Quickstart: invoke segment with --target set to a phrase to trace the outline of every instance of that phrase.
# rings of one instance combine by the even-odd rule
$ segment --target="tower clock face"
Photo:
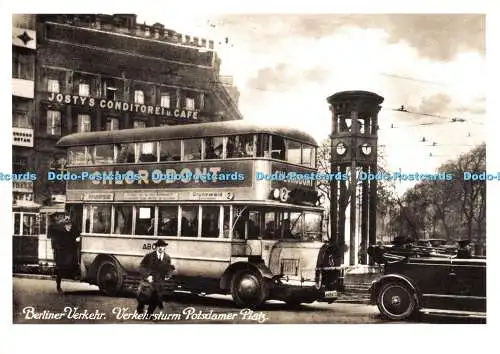
[[[336,147],[336,151],[338,155],[344,155],[347,149],[346,148],[345,144],[343,143],[339,143]]]
[[[368,144],[366,143],[361,145],[361,152],[365,155],[370,155],[372,151],[372,147]]]

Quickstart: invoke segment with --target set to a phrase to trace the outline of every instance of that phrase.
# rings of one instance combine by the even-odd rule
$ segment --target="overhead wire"
[[[436,118],[441,119],[446,119],[446,121],[430,122],[425,122],[414,124],[401,125],[397,126],[392,122],[390,128],[384,128],[378,127],[378,131],[385,131],[395,129],[400,129],[420,127],[425,127],[441,125],[446,125],[458,123],[466,123],[471,124],[484,125],[484,122],[478,121],[474,119],[454,116],[452,117],[429,113],[423,112],[414,112],[407,110],[402,105],[399,109],[395,109],[382,107],[382,110],[389,110],[419,116]],[[454,86],[447,83],[435,81],[419,79],[412,77],[383,72],[378,74],[380,75],[397,79],[405,80],[427,85],[442,87],[450,87]],[[469,147],[477,146],[470,144],[440,144],[436,142],[432,144],[423,145],[423,147],[441,147],[446,146]],[[287,91],[258,87],[252,87],[249,89],[265,92],[269,92],[286,95]],[[457,156],[437,154],[437,155],[430,152],[428,156],[429,158],[446,157],[453,158]],[[226,46],[229,42],[228,37],[224,37]],[[391,146],[391,144],[383,144],[379,147],[386,147]],[[424,136],[423,141],[419,141],[415,143],[417,145],[422,142],[426,141]],[[467,137],[471,137],[471,133],[469,131]],[[231,44],[230,49],[235,47]],[[401,146],[401,144],[396,144],[395,146]],[[414,145],[412,144],[403,144],[406,145]]]

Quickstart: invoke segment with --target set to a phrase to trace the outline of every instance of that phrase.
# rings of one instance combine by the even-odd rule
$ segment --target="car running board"
[[[463,311],[453,310],[431,309],[433,308],[423,308],[419,310],[422,313],[429,314],[433,314],[448,315],[456,317],[469,317],[485,319],[486,317],[486,313],[482,312]]]

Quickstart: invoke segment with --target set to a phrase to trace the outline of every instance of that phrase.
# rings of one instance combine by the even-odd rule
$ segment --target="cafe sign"
[[[148,105],[131,103],[106,99],[102,99],[91,97],[86,97],[82,96],[57,93],[49,93],[48,98],[47,98],[49,102],[53,102],[61,104],[74,105],[85,107],[105,109],[121,112],[129,112],[160,116],[190,119],[198,120],[198,113],[199,112],[185,109],[172,109],[159,106]]]

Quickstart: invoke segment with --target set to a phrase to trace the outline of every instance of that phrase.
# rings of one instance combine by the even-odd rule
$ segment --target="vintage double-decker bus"
[[[230,294],[239,306],[258,306],[268,299],[282,300],[290,304],[318,301],[334,302],[343,283],[342,269],[334,264],[335,248],[321,238],[323,213],[312,176],[305,176],[316,171],[316,142],[312,137],[292,128],[267,129],[241,121],[236,121],[73,134],[63,137],[57,145],[68,150],[68,172],[51,178],[67,178],[67,208],[82,230],[80,264],[82,281],[97,284],[104,293],[115,296],[132,280],[143,256],[152,250],[155,239],[164,239],[168,244],[167,250],[176,269],[175,279],[179,289],[208,294]]]

